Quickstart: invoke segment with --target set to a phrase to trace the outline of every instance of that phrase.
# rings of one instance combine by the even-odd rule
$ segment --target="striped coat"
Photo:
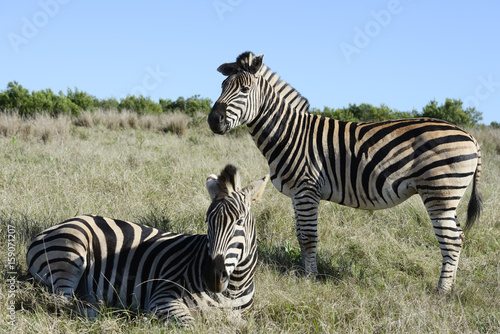
[[[75,296],[87,306],[79,311],[93,317],[97,314],[100,302],[112,307],[137,311],[149,311],[162,318],[173,318],[183,324],[192,319],[197,312],[211,306],[228,307],[245,310],[252,306],[255,291],[253,279],[257,258],[254,219],[250,210],[250,203],[261,195],[267,179],[256,181],[241,190],[239,174],[233,166],[227,166],[219,177],[211,176],[207,181],[207,187],[213,201],[207,213],[208,234],[189,235],[166,232],[136,223],[96,216],[81,216],[66,221],[47,229],[34,238],[29,247],[27,261],[30,275],[57,294],[62,294],[68,301]]]
[[[302,262],[307,273],[317,274],[316,258],[318,206],[321,199],[356,208],[373,210],[392,207],[404,201],[414,194],[419,194],[423,200],[440,244],[443,260],[441,275],[438,287],[441,292],[450,290],[455,277],[464,234],[456,216],[456,209],[469,184],[473,181],[472,195],[469,204],[466,228],[470,228],[481,211],[481,199],[477,188],[481,172],[481,153],[478,143],[471,135],[454,125],[436,119],[414,119],[394,121],[357,123],[340,121],[308,113],[308,101],[261,62],[263,57],[248,52],[239,56],[236,62],[221,65],[218,70],[227,77],[223,82],[221,95],[214,105],[208,117],[209,126],[214,133],[222,134],[241,124],[246,124],[255,143],[268,162],[272,182],[278,190],[292,199],[296,218],[296,231],[302,254]]]

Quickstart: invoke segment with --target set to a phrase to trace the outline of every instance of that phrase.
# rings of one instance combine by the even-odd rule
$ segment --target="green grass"
[[[206,177],[221,170],[229,162],[240,168],[244,184],[268,174],[267,163],[244,130],[224,137],[212,135],[204,121],[182,122],[181,132],[164,130],[167,119],[146,119],[138,115],[114,115],[96,114],[78,118],[25,120],[3,114],[0,121],[0,331],[34,333],[150,333],[185,330],[166,327],[151,317],[103,309],[100,318],[94,321],[82,319],[44,290],[25,281],[26,264],[24,259],[29,242],[42,229],[78,214],[91,213],[135,221],[167,230],[186,233],[205,233],[204,217],[210,202],[205,186]],[[269,184],[262,198],[253,207],[258,230],[259,263],[256,275],[256,297],[253,309],[240,317],[233,312],[214,310],[196,320],[189,332],[247,333],[386,332],[453,333],[498,333],[500,326],[500,197],[500,130],[473,129],[483,148],[483,172],[481,188],[484,198],[484,213],[467,236],[454,289],[449,295],[437,295],[436,288],[441,266],[441,255],[429,219],[419,197],[414,197],[396,208],[380,211],[361,211],[323,202],[320,207],[318,262],[320,275],[315,280],[303,276],[291,201]],[[19,274],[14,297],[9,297],[9,271]],[[15,325],[8,324],[11,300],[14,304]],[[8,236],[14,235],[15,252],[9,255]],[[464,221],[466,204],[461,202],[458,218]],[[13,254],[17,262],[12,270],[8,265],[9,256]],[[8,226],[14,227],[15,233],[8,233]]]

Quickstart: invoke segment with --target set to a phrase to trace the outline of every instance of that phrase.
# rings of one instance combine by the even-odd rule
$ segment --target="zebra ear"
[[[250,71],[252,74],[256,74],[258,72],[262,65],[263,61],[263,56],[262,54],[258,56],[253,58],[252,63],[250,66]]]
[[[228,76],[237,72],[239,68],[239,65],[236,63],[224,63],[217,68],[217,71],[221,73],[225,76]]]
[[[250,184],[246,187],[243,189],[249,194],[251,202],[259,199],[263,193],[266,185],[269,179],[269,175],[266,175],[263,179],[255,181]]]
[[[219,190],[218,182],[217,180],[217,176],[213,174],[207,178],[206,185],[207,189],[212,200],[215,200],[218,194]]]

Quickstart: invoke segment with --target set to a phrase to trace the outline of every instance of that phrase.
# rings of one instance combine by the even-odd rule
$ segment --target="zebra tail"
[[[476,170],[474,174],[473,185],[472,191],[468,206],[467,213],[467,218],[465,226],[465,230],[466,232],[470,230],[474,224],[476,220],[480,217],[481,212],[483,203],[482,196],[479,191],[479,182],[481,171],[481,156],[479,150],[479,155],[478,164]]]

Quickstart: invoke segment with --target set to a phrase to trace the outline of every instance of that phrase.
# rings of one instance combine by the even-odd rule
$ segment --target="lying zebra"
[[[68,220],[43,231],[31,242],[27,255],[27,262],[30,274],[57,294],[61,294],[68,302],[76,295],[89,306],[83,310],[90,318],[97,315],[96,309],[100,302],[113,307],[138,311],[148,311],[163,319],[172,318],[183,324],[189,323],[197,313],[207,306],[227,307],[245,310],[251,307],[254,297],[254,273],[257,260],[257,250],[254,218],[250,210],[250,203],[261,196],[269,177],[256,181],[241,190],[239,173],[234,166],[227,165],[219,177],[212,175],[207,178],[207,188],[212,200],[206,217],[208,234],[189,235],[166,232],[139,224],[96,216],[81,216]]]

